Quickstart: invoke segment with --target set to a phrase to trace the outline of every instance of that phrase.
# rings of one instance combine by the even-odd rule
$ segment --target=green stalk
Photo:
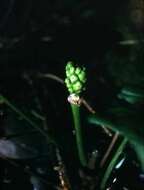
[[[82,133],[81,129],[80,118],[80,106],[76,105],[75,105],[71,103],[70,105],[71,105],[72,112],[74,124],[75,129],[76,141],[78,152],[79,157],[80,161],[80,163],[83,165],[81,166],[86,166],[87,164],[87,163],[84,150],[83,143]]]
[[[127,142],[128,141],[126,137],[125,137],[120,144],[115,153],[107,168],[101,183],[100,189],[103,190],[105,190],[105,187],[110,175],[111,175],[112,171],[115,166],[117,162],[119,157],[123,151]]]

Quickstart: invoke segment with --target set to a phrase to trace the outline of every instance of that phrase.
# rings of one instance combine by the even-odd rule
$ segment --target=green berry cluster
[[[74,67],[73,63],[72,62],[68,62],[66,66],[66,77],[65,82],[69,92],[71,93],[69,94],[73,94],[73,93],[78,95],[79,94],[85,89],[86,78],[86,74],[84,66],[83,68],[78,67]]]

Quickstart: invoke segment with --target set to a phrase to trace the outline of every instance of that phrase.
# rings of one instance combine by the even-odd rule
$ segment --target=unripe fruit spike
[[[86,77],[85,69],[84,67],[80,68],[81,67],[75,67],[73,63],[74,62],[68,62],[66,66],[66,77],[65,82],[69,92],[71,93],[69,94],[73,93],[78,95],[79,94],[85,89]]]

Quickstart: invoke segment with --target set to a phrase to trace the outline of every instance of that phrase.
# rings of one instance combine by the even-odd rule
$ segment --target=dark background
[[[7,97],[23,111],[27,112],[35,107],[33,101],[33,97],[37,94],[41,101],[43,109],[42,111],[46,114],[49,133],[55,137],[61,148],[62,154],[72,180],[74,184],[80,183],[76,176],[78,166],[74,140],[72,134],[72,128],[68,128],[71,121],[70,110],[66,102],[67,94],[65,87],[55,81],[46,79],[40,80],[35,79],[35,74],[39,72],[55,74],[63,79],[65,78],[65,66],[67,61],[71,60],[86,67],[88,80],[87,89],[85,95],[92,106],[99,111],[104,111],[111,105],[119,105],[116,95],[120,88],[126,85],[134,85],[143,87],[144,66],[143,65],[143,43],[137,46],[121,46],[120,42],[126,40],[139,40],[143,39],[144,20],[144,5],[140,0],[118,1],[113,0],[91,1],[85,0],[81,1],[71,0],[43,0],[39,1],[35,0],[5,0],[0,2],[0,92]],[[8,161],[1,159],[2,170],[1,179],[6,178],[13,180],[8,184],[3,186],[2,190],[17,189],[22,188],[18,184],[19,179],[26,189],[33,187],[29,182],[31,174],[23,172],[26,165],[30,166],[32,172],[36,175],[38,166],[44,170],[43,178],[53,183],[58,183],[55,173],[53,173],[52,166],[55,159],[53,156],[53,148],[45,146],[42,139],[39,137],[35,144],[35,137],[30,135],[26,138],[18,137],[18,142],[21,141],[27,145],[27,139],[32,139],[31,148],[41,150],[41,147],[49,151],[50,158],[45,157],[33,159],[29,158],[30,155],[26,152],[23,157],[20,153],[19,167],[12,166]],[[128,147],[128,160],[123,168],[118,172],[119,178],[120,190],[125,183],[133,190],[133,187],[138,190],[141,188],[141,183],[138,178],[140,168],[133,165],[130,179],[125,180],[131,170],[132,162],[131,156],[135,159],[135,153]],[[85,131],[88,153],[98,147],[101,157],[110,141],[101,130],[86,126]],[[19,128],[20,124],[25,131],[25,123],[21,124],[16,122],[16,115],[5,106],[1,105],[0,110],[3,114],[1,116],[1,136],[6,133],[4,129],[11,128],[12,133],[21,132]],[[23,74],[28,73],[34,80],[34,88],[24,79]],[[83,118],[86,116],[86,110],[82,109]],[[71,155],[75,160],[70,163]],[[6,167],[8,171],[8,175],[4,173]],[[87,125],[82,118],[83,126]],[[119,102],[126,106],[127,102]],[[75,168],[72,172],[71,167]],[[41,143],[38,147],[35,145]],[[15,170],[15,175],[12,174]]]

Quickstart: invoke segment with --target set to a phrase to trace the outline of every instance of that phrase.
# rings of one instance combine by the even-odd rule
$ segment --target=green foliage
[[[122,142],[120,144],[117,150],[108,166],[104,176],[101,183],[101,187],[99,187],[103,190],[105,189],[106,183],[113,169],[117,162],[119,157],[123,151],[127,142],[127,138],[124,138]]]
[[[116,112],[115,110],[110,113],[107,115],[93,115],[88,118],[89,122],[93,124],[100,125],[104,125],[113,130],[116,132],[118,132],[129,140],[129,141],[133,146],[141,162],[142,168],[144,170],[144,129],[144,125],[143,114],[141,113],[133,112],[129,112],[131,111],[127,110],[124,112],[122,112],[123,108],[121,108],[120,111]]]
[[[122,88],[122,89],[119,95],[117,96],[121,99],[123,99],[132,104],[139,103],[143,103],[144,101],[144,89],[133,87],[135,86],[131,87],[130,86],[126,87]]]

